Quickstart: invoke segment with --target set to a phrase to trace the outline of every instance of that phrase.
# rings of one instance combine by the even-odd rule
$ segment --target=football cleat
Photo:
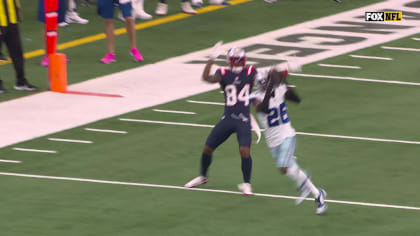
[[[203,5],[203,1],[201,0],[193,0],[191,1],[192,3],[193,8],[194,7],[201,8]]]
[[[319,189],[320,194],[319,195],[316,199],[315,197],[315,201],[317,205],[316,213],[317,215],[321,215],[325,213],[327,209],[327,205],[325,201],[327,194],[325,190],[321,189]]]
[[[192,14],[194,15],[198,13],[191,7],[191,6],[190,2],[186,1],[187,2],[182,2],[181,4],[181,8],[184,13],[188,14]]]
[[[242,184],[238,184],[238,188],[243,194],[243,195],[247,196],[251,196],[255,194],[252,192],[252,188],[250,183],[240,183]]]
[[[163,3],[159,2],[156,9],[155,14],[159,16],[162,16],[167,15],[168,11],[168,4]]]
[[[207,178],[203,176],[199,176],[195,178],[190,181],[183,186],[186,188],[193,188],[200,185],[205,184],[208,182],[208,178]]]

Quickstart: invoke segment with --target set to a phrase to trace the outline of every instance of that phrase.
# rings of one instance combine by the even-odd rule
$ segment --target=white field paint
[[[20,161],[12,160],[8,160],[0,159],[0,162],[7,163],[17,163],[17,164],[22,162]]]
[[[47,153],[57,153],[57,151],[53,150],[46,150],[36,149],[20,148],[16,147],[11,149],[14,149],[12,150],[19,151],[32,152]]]
[[[103,97],[85,96],[48,92],[44,92],[29,96],[0,103],[0,110],[2,114],[2,121],[0,127],[0,148],[20,142],[40,137],[100,120],[187,97],[209,91],[218,88],[218,84],[206,84],[199,78],[212,48],[203,50],[151,64],[90,80],[69,86],[69,90],[99,93],[118,94],[124,97],[116,99]],[[420,33],[420,20],[406,18],[401,22],[375,22],[372,27],[382,24],[389,29],[368,29],[364,31],[357,30],[351,33],[348,29],[358,27],[344,22],[352,22],[351,24],[366,24],[363,19],[365,11],[380,11],[384,9],[395,9],[420,14],[420,9],[416,4],[408,5],[416,0],[388,0],[382,2],[341,13],[309,21],[225,44],[221,49],[226,50],[233,46],[243,47],[247,48],[248,63],[253,64],[269,60],[271,64],[277,64],[278,60],[299,60],[303,65],[375,45],[377,45]],[[305,48],[314,49],[308,54],[299,52]],[[333,28],[341,26],[346,26],[347,30]],[[200,61],[201,64],[191,64],[190,61]],[[279,40],[279,38],[294,38],[293,40]],[[215,42],[208,42],[208,46],[212,47]],[[306,34],[301,37],[296,38],[296,34]],[[258,68],[272,66],[268,65],[263,66],[258,65]],[[347,40],[349,37],[358,41]],[[398,27],[393,29],[389,26]]]
[[[185,188],[181,186],[167,185],[151,184],[145,183],[127,182],[117,181],[103,180],[91,179],[79,178],[65,177],[53,176],[37,175],[17,173],[4,172],[0,172],[0,175],[7,176],[30,178],[52,180],[73,181],[78,182],[120,185],[139,187],[144,187],[159,188],[179,190],[192,191],[197,191],[219,193],[239,195],[243,195],[241,192],[225,190],[214,189],[194,188]],[[420,211],[420,207],[407,206],[397,205],[384,204],[361,202],[351,201],[333,200],[327,199],[326,202],[330,203],[365,206],[385,208],[389,208]],[[287,199],[297,200],[299,197],[283,195],[272,194],[254,193],[254,196],[259,197]],[[309,200],[313,201],[313,198],[305,198],[305,200]]]
[[[381,48],[389,50],[394,50],[405,51],[420,52],[420,49],[416,48],[411,48],[397,47],[381,46]]]
[[[354,66],[342,65],[326,64],[318,64],[319,66],[324,67],[338,68],[351,69],[362,69],[358,66]]]
[[[126,131],[113,130],[105,129],[99,129],[89,128],[85,128],[85,130],[95,132],[110,133],[125,134],[129,133]]]
[[[168,110],[154,109],[152,110],[156,112],[167,113],[182,114],[188,114],[193,115],[197,113],[194,112],[182,111]]]
[[[79,140],[69,139],[53,138],[48,138],[48,140],[52,141],[65,142],[78,143],[82,143],[89,144],[93,143],[92,141],[84,140]]]
[[[225,105],[224,103],[216,102],[201,101],[191,100],[186,100],[187,102],[192,103],[199,104],[214,105],[224,106]]]
[[[355,55],[351,54],[353,55],[350,55],[350,57],[357,58],[366,59],[381,60],[393,60],[392,58],[386,57],[381,57],[371,56]]]
[[[416,41],[420,41],[420,38],[413,38],[415,37],[411,38]]]
[[[324,137],[335,138],[345,139],[362,140],[368,141],[385,142],[394,143],[413,144],[420,145],[420,141],[415,141],[401,140],[389,139],[373,138],[365,137],[349,136],[339,135],[325,134],[315,133],[301,132],[297,132],[295,133],[299,135],[312,136]],[[191,123],[173,122],[167,121],[145,120],[134,119],[124,118],[123,118],[118,119],[122,121],[135,122],[142,123],[161,124],[170,125],[183,126],[200,127],[213,128],[214,126],[215,125],[201,124]],[[262,132],[265,129],[261,129]]]
[[[381,80],[364,78],[350,77],[337,76],[327,75],[304,74],[302,74],[304,73],[291,73],[289,74],[298,77],[320,78],[330,79],[343,80],[345,80],[359,81],[366,82],[383,83],[390,84],[409,85],[416,86],[420,86],[420,83],[412,82],[397,81],[387,80]]]

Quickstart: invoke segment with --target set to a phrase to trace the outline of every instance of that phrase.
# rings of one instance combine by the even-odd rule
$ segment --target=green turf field
[[[343,204],[330,202],[327,214],[321,217],[315,216],[315,204],[310,200],[297,207],[293,200],[258,196],[246,197],[236,194],[141,186],[68,180],[32,178],[0,175],[0,219],[1,235],[221,235],[372,235],[377,236],[398,235],[418,235],[419,229],[420,210],[415,210]],[[215,125],[224,111],[222,106],[190,103],[186,100],[223,102],[223,95],[215,90],[210,92],[126,114],[0,149],[0,158],[21,161],[21,163],[0,163],[0,172],[162,185],[181,186],[197,175],[202,146],[211,128],[141,123],[120,121],[122,118]],[[294,84],[303,101],[301,105],[288,104],[291,122],[297,131],[304,132],[400,140],[420,141],[420,134],[417,129],[420,115],[417,108],[420,97],[420,86],[289,76],[289,82]],[[418,184],[418,173],[420,145],[298,135],[297,159],[302,167],[309,170],[315,184],[326,189],[329,199],[334,200],[420,207]],[[337,5],[333,1],[291,0],[268,5],[262,1],[254,1],[140,31],[137,36],[146,58],[145,64],[208,47],[221,38],[231,41],[375,2],[356,0]],[[419,42],[411,39],[419,34],[392,42],[357,51],[350,54],[392,57],[392,62],[353,58],[347,54],[304,66],[303,73],[413,82],[418,82],[420,54],[416,52],[382,50],[381,46],[420,48]],[[104,52],[104,40],[65,50],[71,59],[88,50],[90,55],[73,60],[69,65],[70,84],[137,66],[128,57],[121,56],[122,63],[105,66],[97,62]],[[252,184],[256,193],[296,196],[296,188],[289,179],[278,174],[264,140],[251,148],[254,162]],[[215,152],[210,172],[210,182],[202,188],[236,191],[236,185],[242,181],[239,156],[235,137],[232,137]],[[32,38],[24,41],[26,51],[39,49],[40,40],[36,38],[38,23],[30,20],[35,15],[29,9],[37,5],[31,0],[24,0],[25,22],[22,26],[22,38]],[[96,24],[70,26],[72,30],[63,30],[65,36],[77,38],[100,33],[103,27],[93,8],[82,7],[81,12]],[[46,90],[46,69],[39,67],[40,57],[27,60],[28,77]],[[6,82],[7,93],[0,96],[1,101],[28,94],[13,91],[11,81],[4,76],[13,73],[10,64],[0,65],[0,75]],[[362,66],[360,70],[319,67],[318,63]],[[37,153],[14,151],[15,147],[54,150],[58,153]],[[195,111],[196,115],[159,113],[152,109]],[[84,128],[126,130],[127,134],[90,132]],[[87,140],[94,143],[68,143],[51,141],[47,138],[57,138]],[[222,22],[229,21],[232,25],[232,31],[220,31]],[[125,49],[123,34],[116,48]],[[147,10],[153,12],[155,4],[147,2]],[[178,10],[172,2],[171,13],[176,14]],[[279,21],[273,21],[273,15],[280,17]],[[170,33],[172,38],[161,37]]]

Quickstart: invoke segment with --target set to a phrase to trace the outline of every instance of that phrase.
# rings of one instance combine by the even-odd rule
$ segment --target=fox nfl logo
[[[387,22],[392,21],[402,21],[402,12],[365,12],[365,21],[385,21]]]

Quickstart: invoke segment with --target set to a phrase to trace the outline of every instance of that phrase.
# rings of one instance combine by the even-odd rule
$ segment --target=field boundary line
[[[186,190],[193,191],[211,192],[218,193],[234,194],[238,195],[242,195],[241,192],[225,190],[214,189],[194,188],[185,188],[181,186],[167,185],[152,184],[144,183],[128,182],[118,181],[102,180],[82,178],[65,177],[53,176],[40,175],[28,174],[16,173],[4,172],[0,172],[0,175],[7,176],[21,177],[41,179],[56,180],[73,181],[80,182],[97,183],[106,184],[121,185],[143,187],[163,188],[168,189]],[[375,207],[388,208],[402,209],[409,210],[415,210],[420,211],[420,207],[407,206],[399,205],[383,204],[363,202],[352,201],[332,200],[327,199],[326,202],[339,204],[354,205]],[[271,194],[255,193],[254,196],[261,197],[275,198],[286,199],[298,199],[299,197],[283,195]],[[305,198],[305,200],[315,200],[312,198]]]

